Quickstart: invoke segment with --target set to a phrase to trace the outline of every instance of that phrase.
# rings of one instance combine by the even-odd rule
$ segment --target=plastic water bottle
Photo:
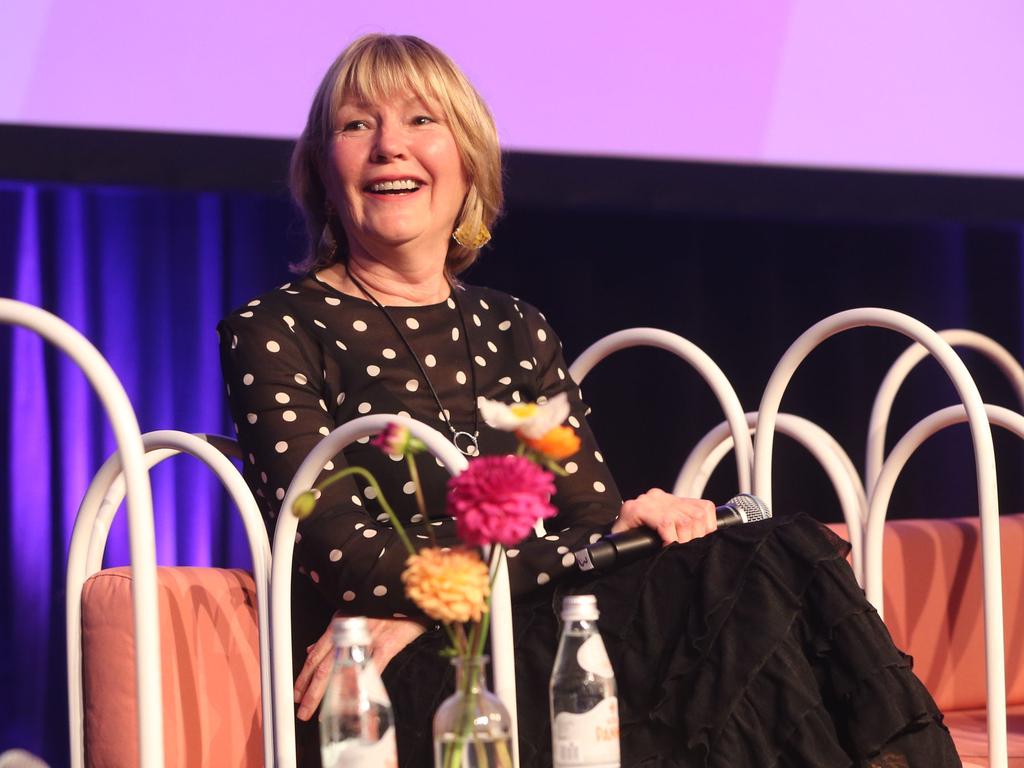
[[[599,614],[595,597],[591,595],[575,595],[564,598],[562,610],[563,627],[550,683],[550,699],[554,768],[620,768],[618,705],[613,671],[596,623]]]
[[[320,711],[321,757],[323,768],[398,768],[393,712],[389,698],[379,675],[370,658],[371,639],[366,619],[362,617],[335,618],[331,626],[335,650],[334,663]]]

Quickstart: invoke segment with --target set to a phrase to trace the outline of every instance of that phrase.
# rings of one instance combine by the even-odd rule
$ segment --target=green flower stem
[[[461,762],[461,755],[464,744],[462,736],[457,736],[455,741],[446,744],[446,752],[444,762],[444,768],[457,768]]]
[[[474,740],[474,750],[477,756],[477,766],[487,766],[488,763],[484,745],[478,741]]]
[[[361,466],[350,466],[334,474],[315,487],[321,491],[349,475],[358,475],[362,477],[373,487],[377,494],[377,499],[387,514],[392,524],[409,555],[415,555],[416,551],[408,537],[402,525],[386,500],[378,483],[372,474]]]
[[[480,631],[476,646],[473,648],[474,655],[478,656],[482,655],[483,647],[489,626],[491,611],[492,596],[488,596],[487,610],[484,614],[479,625]],[[502,556],[503,552],[501,545],[496,543],[491,546],[490,559],[488,566],[490,574],[490,583],[491,595],[493,595],[493,588],[496,575],[496,569],[498,558]]]
[[[497,765],[501,768],[511,768],[513,764],[510,750],[509,748],[510,742],[501,741],[497,741],[495,745],[497,753]]]
[[[469,655],[462,658],[463,664],[470,664],[470,669],[463,672],[464,680],[462,721],[459,728],[459,732],[453,745],[445,760],[445,768],[457,768],[461,762],[461,754],[469,739],[471,729],[473,722],[473,711],[475,707],[477,676],[481,664],[471,664]],[[473,625],[471,632],[477,632],[482,624],[477,623]],[[484,761],[480,763],[481,767],[486,765],[485,755],[479,755]],[[474,637],[471,642],[475,647],[476,641]]]
[[[470,624],[470,629],[464,656],[464,660],[467,662],[474,656],[477,645],[477,639],[481,622],[475,622]]]
[[[466,635],[465,627],[461,624],[456,624],[455,629],[456,641],[454,645],[457,655],[464,658],[468,652],[468,641]]]
[[[554,474],[561,477],[566,477],[570,474],[559,464],[555,460],[545,457],[543,460],[543,465]]]
[[[457,650],[457,639],[455,634],[452,628],[449,623],[445,622],[441,622],[441,626],[442,626],[448,638],[450,643],[453,650]]]
[[[432,547],[437,547],[437,542],[435,536],[426,507],[414,454],[408,451],[406,458],[410,476],[414,486],[416,500],[419,511],[425,522],[428,536]]]
[[[472,652],[474,656],[481,656],[489,628],[490,618],[490,609],[483,616],[478,626],[480,630],[478,636],[475,640],[475,644]]]

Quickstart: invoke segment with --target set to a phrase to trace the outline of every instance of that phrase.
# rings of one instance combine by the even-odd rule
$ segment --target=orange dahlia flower
[[[529,448],[554,460],[559,461],[573,455],[579,451],[581,441],[572,428],[567,426],[556,426],[539,438],[530,438],[521,433],[517,433],[519,437]]]
[[[489,595],[489,576],[487,568],[476,552],[464,549],[454,549],[446,551],[436,548],[427,548],[409,557],[401,578],[408,596],[430,618],[445,622],[479,621],[483,613],[487,611],[487,599]]]

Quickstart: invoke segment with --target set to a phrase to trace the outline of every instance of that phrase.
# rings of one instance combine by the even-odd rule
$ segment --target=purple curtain
[[[288,207],[281,199],[242,195],[0,183],[0,295],[38,305],[66,320],[96,345],[124,384],[143,432],[167,428],[232,435],[220,379],[215,327],[220,316],[253,295],[287,279],[287,261],[296,256]],[[66,555],[77,508],[94,473],[116,447],[104,413],[84,377],[70,359],[29,331],[0,328],[0,431],[5,443],[0,456],[0,748],[25,747],[58,766],[67,762],[64,584]],[[158,561],[162,564],[248,566],[249,558],[242,527],[213,474],[196,460],[178,456],[152,471]],[[128,563],[127,533],[123,508],[114,522],[106,552],[107,566]]]

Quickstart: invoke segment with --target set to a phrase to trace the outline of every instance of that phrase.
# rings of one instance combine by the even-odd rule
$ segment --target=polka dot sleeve
[[[271,529],[290,480],[311,449],[336,426],[324,381],[324,363],[319,345],[302,331],[286,313],[256,305],[226,318],[219,326],[222,367],[232,414],[245,462],[244,472]],[[406,597],[399,578],[407,555],[394,530],[369,514],[357,483],[350,477],[325,489],[313,515],[299,524],[295,555],[297,578],[310,579],[328,603],[347,612],[375,617],[414,616],[420,613]],[[445,543],[455,535],[450,521],[433,523],[438,540]],[[338,470],[347,465],[341,453],[325,466],[326,471]],[[409,535],[423,537],[426,523],[407,525]]]
[[[529,394],[532,400],[544,400],[563,392],[567,394],[571,407],[568,423],[575,429],[581,440],[580,450],[562,463],[568,474],[556,479],[557,493],[553,500],[559,510],[557,516],[545,521],[546,537],[527,540],[508,552],[513,594],[522,593],[552,580],[574,568],[574,552],[605,534],[619,513],[622,500],[586,420],[587,407],[579,387],[569,376],[558,337],[540,312],[523,302],[518,302],[522,310],[521,331],[528,339],[528,348],[534,350],[531,358],[522,362],[531,365],[535,390]]]

